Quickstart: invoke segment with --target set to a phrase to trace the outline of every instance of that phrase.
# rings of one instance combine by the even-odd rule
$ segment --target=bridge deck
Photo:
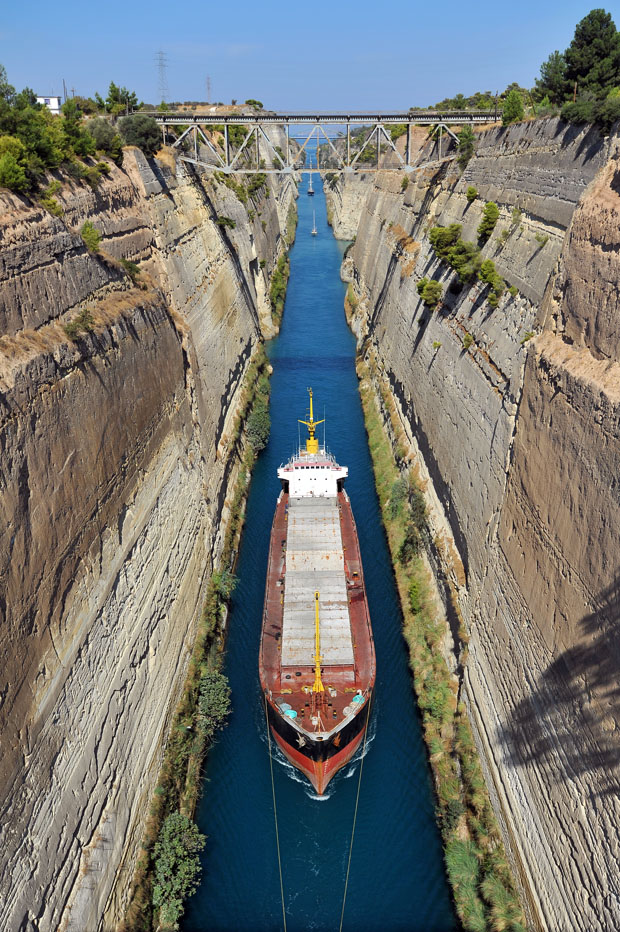
[[[472,123],[482,124],[497,121],[497,111],[482,111],[478,110],[452,111],[413,110],[404,112],[380,111],[349,111],[271,112],[257,112],[253,114],[217,114],[186,111],[139,111],[153,117],[161,125],[189,124],[212,125],[355,125],[382,123],[387,124],[433,125],[440,122],[453,124]]]

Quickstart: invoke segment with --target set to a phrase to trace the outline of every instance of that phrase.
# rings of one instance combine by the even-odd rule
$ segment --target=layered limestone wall
[[[183,682],[207,575],[220,543],[220,527],[227,515],[226,495],[239,467],[239,448],[230,431],[245,370],[264,329],[269,332],[268,276],[283,245],[283,222],[295,192],[291,181],[256,196],[254,222],[231,190],[167,158],[147,161],[139,150],[130,150],[95,191],[66,180],[56,197],[64,212],[60,219],[24,199],[3,193],[0,226],[0,581],[0,790],[2,925],[6,930],[112,930],[123,910],[168,725]],[[94,328],[69,341],[63,326],[84,309],[92,315]],[[87,219],[103,234],[99,254],[88,253],[78,232]],[[119,262],[122,257],[140,264],[135,284]],[[235,228],[215,222],[223,216],[235,221]]]
[[[360,210],[356,241],[345,261],[343,273],[353,284],[352,323],[363,351],[377,359],[379,375],[390,383],[425,476],[434,535],[443,544],[444,568],[471,634],[464,686],[487,774],[532,928],[610,930],[620,925],[617,849],[619,735],[616,566],[618,423],[620,389],[617,339],[620,202],[615,138],[602,140],[597,131],[548,120],[489,130],[479,135],[475,156],[461,175],[455,164],[415,172],[403,193],[400,175],[377,175]],[[483,251],[517,295],[504,294],[496,311],[489,306],[483,283],[459,289],[453,272],[437,261],[426,237],[431,226],[461,223],[463,239],[475,241],[484,203],[490,199],[500,206],[500,220]],[[424,308],[415,286],[422,277],[439,279],[444,285],[443,303],[436,312]],[[469,204],[464,194],[472,185],[479,197]]]

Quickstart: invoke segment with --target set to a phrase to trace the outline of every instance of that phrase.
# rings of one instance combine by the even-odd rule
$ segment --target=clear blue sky
[[[168,100],[206,100],[206,77],[211,76],[212,100],[227,102],[255,97],[271,108],[396,108],[430,104],[460,91],[501,90],[512,80],[531,87],[542,63],[554,49],[564,50],[572,39],[576,23],[597,4],[572,0],[524,0],[520,3],[478,2],[411,3],[406,0],[359,0],[358,4],[332,2],[274,3],[270,0],[201,2],[195,0],[139,2],[112,0],[70,0],[62,4],[30,0],[5,4],[0,22],[0,61],[7,69],[9,81],[19,89],[29,85],[38,93],[62,93],[62,80],[84,96],[106,91],[111,79],[135,90],[141,99],[157,103],[159,82],[155,56],[160,49],[167,53]],[[605,6],[620,27],[620,5]]]

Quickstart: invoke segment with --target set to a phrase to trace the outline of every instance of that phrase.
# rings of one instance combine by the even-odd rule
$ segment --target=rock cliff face
[[[226,494],[240,464],[237,444],[229,434],[239,401],[239,386],[258,340],[271,329],[266,277],[283,246],[282,225],[295,192],[289,180],[253,204],[263,219],[254,221],[231,190],[168,160],[149,161],[132,149],[95,191],[66,182],[57,198],[65,214],[60,219],[23,199],[3,193],[0,232],[0,516],[0,788],[2,923],[6,930],[112,930],[122,911],[169,720],[181,688],[208,573],[219,546],[219,529],[227,514]],[[78,232],[87,219],[103,234],[99,254],[89,253]],[[82,311],[94,322],[72,342],[63,326]],[[140,263],[136,283],[118,260]],[[217,224],[218,215],[230,218],[237,226]]]
[[[465,696],[483,756],[486,773],[532,928],[610,930],[620,927],[620,889],[618,885],[618,766],[620,755],[617,547],[614,530],[620,518],[616,475],[620,452],[620,365],[617,340],[620,206],[616,140],[550,120],[485,131],[478,139],[476,154],[461,177],[453,166],[415,172],[403,194],[400,176],[377,175],[359,211],[356,242],[345,261],[344,274],[353,283],[352,323],[364,352],[376,354],[381,375],[390,383],[427,480],[433,533],[443,544],[443,572],[454,590],[471,635],[464,680]],[[517,295],[504,294],[496,311],[489,306],[482,283],[460,289],[447,266],[438,262],[426,237],[431,226],[461,223],[465,240],[475,240],[485,200],[497,202],[501,216],[484,252]],[[425,310],[415,286],[422,277],[437,277],[446,287],[439,311]],[[479,197],[470,204],[464,194],[472,185]]]

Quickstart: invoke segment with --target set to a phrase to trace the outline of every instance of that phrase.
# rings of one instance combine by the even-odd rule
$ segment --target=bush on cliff
[[[90,134],[94,141],[97,150],[106,153],[119,165],[122,161],[122,139],[112,124],[106,118],[98,117],[89,121],[86,125],[86,131]]]
[[[517,90],[511,90],[507,96],[502,111],[502,122],[504,126],[523,119],[524,115],[524,109],[522,97]]]
[[[223,726],[231,710],[231,693],[227,677],[218,671],[207,671],[200,679],[197,724],[198,728],[207,741],[211,741],[216,732]]]
[[[153,156],[161,147],[162,141],[161,131],[154,119],[143,114],[138,113],[120,119],[118,125],[119,132],[126,144],[138,147],[149,157]]]
[[[270,287],[270,300],[274,318],[278,323],[282,315],[290,270],[290,264],[287,253],[283,253],[279,258],[276,267],[273,272]]]
[[[164,822],[157,841],[154,847],[155,879],[153,890],[153,904],[159,911],[160,925],[164,928],[177,928],[177,923],[184,911],[183,900],[197,890],[201,870],[199,854],[204,848],[206,837],[201,834],[193,821],[183,814],[176,812],[169,815]]]
[[[26,149],[19,139],[8,135],[0,136],[0,185],[18,193],[27,191],[30,187],[30,182],[25,171]]]
[[[429,239],[438,258],[448,263],[457,273],[461,284],[467,283],[476,275],[481,263],[480,249],[476,244],[460,239],[461,225],[457,224],[452,224],[447,227],[433,227],[429,233]]]
[[[102,236],[100,233],[91,221],[86,221],[83,225],[80,231],[81,237],[89,252],[95,253],[98,251]]]
[[[247,430],[248,438],[255,452],[257,453],[264,449],[269,438],[270,430],[270,419],[268,403],[268,399],[258,397],[247,422]]]
[[[432,228],[429,232],[429,240],[437,256],[442,259],[446,259],[450,250],[459,241],[462,228],[460,224],[454,223],[446,227],[437,226]]]
[[[465,125],[458,134],[458,162],[461,168],[465,168],[474,153],[475,136],[470,126]]]
[[[439,303],[443,294],[443,288],[440,282],[423,278],[417,284],[417,290],[425,305],[431,309],[436,307]]]
[[[494,202],[487,202],[484,209],[482,219],[477,229],[478,235],[482,242],[486,242],[489,238],[496,224],[499,217],[499,209]]]

